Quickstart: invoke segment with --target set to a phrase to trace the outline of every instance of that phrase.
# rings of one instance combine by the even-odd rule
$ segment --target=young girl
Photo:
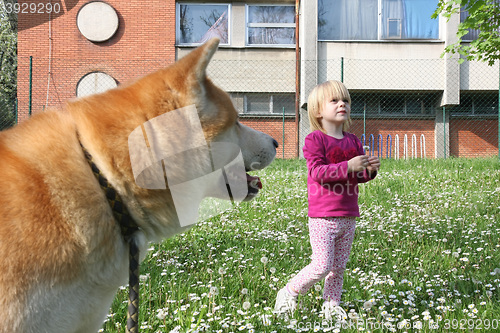
[[[293,312],[297,305],[297,294],[305,294],[310,287],[325,278],[323,295],[324,301],[322,309],[325,319],[331,320],[334,315],[342,319],[346,317],[345,311],[340,306],[344,271],[349,257],[355,230],[355,218],[359,216],[358,199],[358,183],[366,182],[374,178],[380,166],[379,158],[366,156],[361,143],[355,135],[346,132],[351,122],[350,115],[351,98],[348,91],[342,83],[337,81],[328,81],[316,86],[309,95],[307,109],[312,132],[305,139],[303,150],[308,169],[308,207],[310,242],[312,249],[312,261],[287,283],[278,293],[274,311],[280,313]]]

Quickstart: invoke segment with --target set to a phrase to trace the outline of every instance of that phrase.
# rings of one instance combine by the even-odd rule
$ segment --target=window
[[[498,115],[498,93],[482,92],[473,93],[467,92],[462,92],[460,98],[460,104],[452,109],[452,114],[471,115]]]
[[[277,115],[288,114],[295,114],[295,95],[292,93],[232,93],[231,97],[235,106],[240,113],[245,114],[267,115],[272,114]]]
[[[77,84],[76,93],[76,97],[81,97],[104,92],[110,89],[117,87],[117,83],[115,79],[111,76],[103,72],[91,72],[86,74],[81,78]]]
[[[197,45],[203,43],[213,37],[219,37],[221,45],[225,44],[229,44],[229,28],[230,4],[205,4],[177,3],[177,25],[176,32],[177,44],[182,45]]]
[[[469,30],[467,34],[463,36],[462,35],[462,40],[467,41],[471,41],[477,39],[479,35],[480,31],[481,30],[475,29],[467,29]],[[468,11],[467,11],[462,7],[460,11],[460,23],[461,23],[469,16]]]
[[[364,114],[369,115],[415,115],[434,114],[435,112],[434,108],[438,103],[438,94],[434,93],[408,93],[404,94],[398,93],[360,93],[352,92],[351,97],[352,102],[351,109],[351,115],[360,115]]]
[[[468,29],[468,33],[463,36],[462,35],[462,40],[465,41],[472,41],[478,39],[480,33],[480,29]],[[469,16],[469,14],[465,7],[461,7],[460,10],[460,23],[463,23],[465,19]],[[496,9],[500,4],[500,0],[490,0],[488,5],[493,5]],[[488,24],[490,23],[486,22],[482,24]]]
[[[437,19],[432,19],[431,16],[437,6],[438,0],[318,0],[318,40],[376,40],[399,39],[439,39],[439,23]]]
[[[247,29],[246,33],[247,39],[247,45],[271,45],[276,46],[291,45],[295,45],[295,7],[292,5],[247,5]]]

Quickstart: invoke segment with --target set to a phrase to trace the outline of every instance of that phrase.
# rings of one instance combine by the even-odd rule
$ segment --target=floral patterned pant
[[[309,225],[310,241],[312,248],[312,260],[310,264],[304,268],[294,277],[288,283],[288,288],[298,293],[303,294],[313,285],[324,278],[325,279],[323,297],[326,300],[330,300],[338,305],[340,302],[342,291],[344,271],[350,254],[355,231],[356,222],[355,217],[331,217],[329,218],[309,218]]]

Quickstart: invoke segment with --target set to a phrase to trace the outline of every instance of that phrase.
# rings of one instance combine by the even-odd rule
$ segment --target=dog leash
[[[127,317],[127,324],[126,333],[138,333],[139,329],[138,325],[139,305],[139,249],[135,239],[131,236],[139,229],[122,200],[120,196],[108,181],[94,162],[92,157],[80,141],[80,145],[91,168],[101,187],[105,194],[109,204],[112,209],[113,215],[120,227],[123,238],[129,245],[129,293]]]

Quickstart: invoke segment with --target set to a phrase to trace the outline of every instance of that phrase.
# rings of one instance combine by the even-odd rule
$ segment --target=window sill
[[[424,39],[387,39],[383,40],[318,40],[318,42],[339,43],[442,43],[446,42],[444,40]]]
[[[234,46],[227,44],[221,44],[220,43],[219,48],[226,49],[286,49],[295,50],[296,46],[294,45],[252,45]],[[176,44],[175,47],[178,48],[184,48],[188,49],[191,48],[195,48],[203,44]]]
[[[436,115],[434,114],[413,114],[395,113],[391,114],[385,113],[381,113],[379,114],[366,114],[366,119],[377,119],[381,120],[390,119],[435,119]],[[351,118],[354,119],[362,119],[364,118],[363,114],[357,113],[355,114],[351,114]]]
[[[261,118],[277,118],[281,119],[283,118],[283,114],[258,113],[239,113],[239,118],[242,119]],[[295,118],[295,114],[285,114],[284,117],[286,119],[293,119]]]

